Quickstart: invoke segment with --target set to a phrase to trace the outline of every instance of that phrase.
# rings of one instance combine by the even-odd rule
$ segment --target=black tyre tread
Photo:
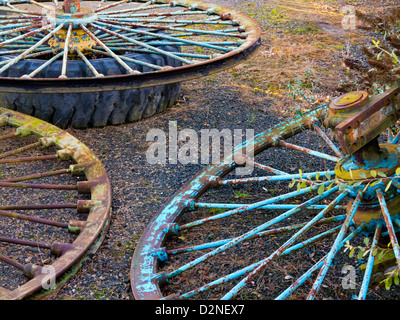
[[[60,94],[30,94],[0,93],[0,100],[3,107],[15,110],[41,119],[54,124],[64,129],[68,127],[78,128],[99,127],[137,121],[163,111],[174,104],[179,96],[181,84],[176,83],[145,88],[116,91],[102,91],[90,93]],[[106,75],[117,75],[126,73],[125,69],[118,62],[111,58],[103,58],[99,59],[92,59],[91,62],[98,72]],[[30,73],[42,64],[43,60],[29,59],[20,61],[1,74],[2,76],[17,77]],[[174,67],[178,67],[182,64],[173,58],[156,54],[138,53],[131,53],[126,56],[145,62],[161,66],[169,65]],[[91,76],[93,74],[83,61],[72,60],[68,62],[67,75],[69,78]],[[39,78],[57,78],[61,72],[61,61],[56,61],[45,68],[35,77]],[[127,63],[131,68],[143,72],[153,71],[148,67],[128,62]],[[163,50],[173,52],[181,51],[179,47],[173,46],[163,46]],[[11,58],[6,56],[0,56],[0,61]]]

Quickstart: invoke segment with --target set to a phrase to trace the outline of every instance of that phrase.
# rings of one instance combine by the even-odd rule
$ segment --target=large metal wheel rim
[[[230,21],[238,22],[240,27],[246,29],[246,37],[237,48],[221,55],[205,61],[170,69],[159,70],[155,72],[139,74],[126,74],[114,76],[107,76],[100,78],[93,79],[81,78],[68,79],[62,78],[46,79],[30,78],[32,79],[10,78],[2,78],[8,82],[0,87],[0,92],[19,92],[52,93],[56,92],[60,93],[75,92],[93,92],[99,89],[93,88],[94,79],[97,87],[101,87],[105,91],[140,88],[189,80],[205,76],[218,71],[227,69],[239,63],[255,50],[258,44],[262,30],[254,20],[235,10],[218,5],[201,1],[197,1],[185,0],[177,2],[168,0],[160,0],[155,3],[168,4],[173,3],[175,6],[187,8],[191,8],[205,12],[209,11],[211,15],[215,14],[218,17],[224,17],[229,16]],[[25,3],[30,1],[22,1]]]
[[[40,120],[27,115],[1,108],[0,109],[0,117],[3,126],[8,125],[26,130],[31,134],[47,139],[56,145],[61,150],[70,150],[72,158],[78,166],[82,165],[91,197],[88,203],[89,207],[88,215],[86,221],[82,221],[84,226],[78,226],[80,230],[79,234],[68,249],[50,265],[54,267],[57,286],[63,283],[74,274],[72,268],[82,262],[87,254],[96,252],[100,244],[104,238],[108,229],[111,212],[111,186],[106,172],[99,160],[84,144],[68,133],[52,125]],[[42,291],[39,295],[50,292],[43,290],[43,284],[48,274],[44,274],[36,273],[32,279],[12,291],[2,288],[0,298],[6,300],[22,299]]]
[[[149,224],[138,243],[131,265],[131,284],[136,299],[186,299],[195,298],[215,289],[217,293],[223,294],[219,287],[225,287],[225,294],[221,299],[233,299],[252,282],[252,278],[263,279],[262,274],[271,272],[270,265],[294,253],[308,257],[306,246],[321,243],[327,238],[331,248],[317,253],[317,249],[311,249],[316,257],[306,271],[295,277],[289,276],[288,284],[275,290],[273,294],[267,294],[270,299],[285,299],[297,294],[298,289],[309,290],[301,298],[315,299],[320,291],[329,290],[331,286],[321,285],[330,269],[335,269],[336,255],[341,256],[339,263],[346,264],[341,259],[352,259],[344,249],[350,242],[354,241],[365,248],[367,254],[364,259],[366,267],[361,286],[354,288],[360,300],[366,299],[372,274],[375,250],[381,250],[379,244],[381,238],[389,236],[394,248],[393,253],[399,265],[396,234],[399,224],[396,203],[399,199],[398,184],[393,181],[394,189],[381,185],[377,187],[357,184],[354,180],[345,183],[344,189],[334,185],[328,175],[337,176],[337,167],[320,172],[303,172],[304,176],[310,175],[326,177],[318,184],[313,184],[296,191],[284,191],[276,196],[254,203],[259,206],[251,207],[253,203],[248,203],[237,205],[222,203],[217,199],[214,203],[202,202],[198,199],[210,188],[217,185],[224,186],[240,183],[256,183],[252,178],[245,179],[221,179],[236,167],[236,163],[222,162],[218,165],[211,165],[191,180],[170,199]],[[313,156],[342,165],[348,156],[344,156],[329,137],[320,130],[320,126],[327,115],[328,106],[321,106],[301,116],[285,122],[256,136],[254,140],[254,156],[273,146],[306,154],[313,152]],[[208,270],[214,274],[220,265],[216,257],[221,254],[234,254],[228,249],[245,250],[239,246],[244,241],[250,242],[268,235],[275,235],[289,230],[295,234],[290,239],[277,243],[278,249],[271,249],[270,254],[255,256],[248,259],[253,262],[238,269],[233,268],[204,282],[192,280]],[[234,217],[256,208],[262,209],[260,203],[273,207],[282,205],[283,214],[277,213],[273,217],[251,227],[250,231],[223,238],[212,238],[211,242],[206,240],[213,232],[207,223],[222,220],[229,215]],[[300,133],[304,128],[306,132],[312,131],[330,146],[330,155],[323,153],[318,154],[304,145],[300,147],[284,141]],[[268,175],[264,181],[283,181],[301,177],[302,173],[288,175],[279,168],[275,173],[265,166],[263,170],[273,172],[272,176]],[[176,245],[178,236],[184,242],[189,237],[190,229],[203,225],[203,229],[195,230],[202,240],[198,243]],[[315,205],[321,205],[314,215],[299,222],[286,220],[296,213],[300,215]],[[222,213],[210,214],[197,217],[197,208],[226,208]],[[302,238],[306,232],[319,223],[318,219],[330,229]],[[176,283],[182,283],[183,289],[173,288],[171,295],[164,295],[162,287],[168,288],[170,281],[172,286]],[[393,136],[389,134],[388,143],[397,145],[400,135]],[[196,215],[180,224],[178,220],[186,214]],[[369,244],[365,245],[362,236],[370,237]],[[169,243],[169,238],[175,237],[172,248]],[[398,165],[398,154],[394,153],[393,158]],[[296,203],[297,196],[307,198]],[[182,253],[184,257],[180,260],[176,257]],[[326,217],[325,213],[337,210]],[[305,282],[310,289],[302,288]],[[318,190],[321,185],[325,185],[322,191]],[[164,263],[169,265],[162,270]],[[287,222],[283,226],[278,222]],[[178,265],[174,265],[174,260],[178,261]],[[225,223],[232,223],[233,218]],[[233,288],[228,288],[231,281]],[[312,284],[307,283],[313,278]],[[383,182],[376,179],[378,184]],[[234,229],[233,223],[229,228]],[[219,189],[212,189],[217,193]]]
[[[233,161],[230,163],[223,160],[218,165],[211,165],[201,172],[187,183],[174,195],[168,200],[167,205],[160,209],[154,217],[149,223],[142,235],[137,245],[132,259],[131,270],[131,283],[133,292],[136,299],[154,300],[163,299],[164,297],[160,290],[160,283],[164,281],[163,275],[158,274],[157,267],[160,258],[157,254],[148,254],[152,252],[155,253],[162,248],[168,233],[163,231],[174,226],[176,220],[191,204],[195,200],[207,191],[216,177],[223,177],[234,170],[238,165]],[[292,135],[310,125],[310,119],[315,120],[323,119],[327,114],[329,108],[325,105],[313,110],[305,117],[297,117],[293,123],[289,120],[263,132],[254,138],[254,150],[245,150],[252,153],[253,151],[255,156],[274,144],[273,140],[265,138],[278,135],[284,138]],[[242,149],[246,142],[241,146],[234,149]],[[228,155],[227,159],[233,159],[232,155]]]

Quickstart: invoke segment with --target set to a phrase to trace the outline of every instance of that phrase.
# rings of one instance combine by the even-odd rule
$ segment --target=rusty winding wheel
[[[0,298],[9,300],[25,298],[34,294],[41,295],[52,291],[69,278],[88,254],[93,254],[101,243],[109,226],[111,199],[111,187],[106,171],[96,156],[82,143],[66,132],[41,120],[13,111],[0,108],[0,174],[1,201],[0,212],[1,225],[0,242]]]
[[[235,10],[207,2],[188,0],[122,0],[113,2],[97,1],[64,1],[6,0],[0,2],[0,78],[0,97],[3,106],[40,118],[63,128],[70,126],[78,128],[130,122],[149,117],[173,104],[179,96],[180,82],[205,76],[218,71],[227,69],[246,58],[257,46],[261,32],[259,26],[250,18]]]
[[[265,131],[235,148],[231,154],[225,154],[218,163],[211,164],[188,182],[163,206],[146,228],[137,246],[132,260],[131,277],[132,289],[137,299],[310,299],[365,299],[383,298],[383,291],[371,290],[382,281],[386,286],[399,281],[400,252],[398,239],[400,188],[400,133],[398,122],[400,115],[400,88],[394,88],[380,95],[369,96],[367,92],[352,92]],[[244,167],[252,168],[243,176],[239,176],[235,170]]]

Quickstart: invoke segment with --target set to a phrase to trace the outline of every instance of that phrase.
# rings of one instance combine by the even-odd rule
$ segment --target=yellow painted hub
[[[97,44],[84,30],[80,29],[74,29],[71,34],[70,41],[70,54],[73,50],[76,46],[81,52],[83,52],[91,48]],[[65,41],[67,34],[67,29],[60,29],[49,41],[49,45],[55,50],[63,50],[65,45]],[[87,28],[92,31],[91,28]]]
[[[353,160],[349,157],[347,157],[337,163],[335,169],[335,173],[338,178],[344,180],[349,181],[358,180],[362,180],[374,178],[371,172],[374,171],[377,173],[381,172],[388,176],[392,176],[395,172],[396,168],[400,166],[400,153],[398,145],[390,144],[381,144],[380,148],[385,151],[385,156],[377,156],[375,159],[371,157],[365,167],[361,166],[351,166]]]
[[[377,221],[383,219],[383,214],[379,203],[376,199],[370,203],[363,200],[358,207],[356,212],[353,218],[353,222],[357,225],[360,225],[364,223],[367,225],[371,223],[371,221]],[[400,197],[396,190],[391,193],[386,195],[386,202],[388,210],[392,216],[396,215],[400,213]],[[347,214],[351,211],[353,203],[351,199],[347,206]]]
[[[369,160],[365,160],[365,166],[355,164],[350,156],[345,157],[344,159],[338,162],[335,168],[335,173],[337,178],[350,182],[364,181],[360,187],[364,188],[368,182],[372,182],[376,181],[383,176],[389,177],[394,175],[396,170],[400,165],[400,146],[393,144],[386,143],[379,145],[379,153],[374,153],[368,150],[364,156]],[[370,193],[365,192],[352,221],[357,225],[364,223],[368,225],[373,221],[377,221],[383,218],[381,207],[372,187]],[[400,192],[395,188],[390,188],[385,194],[388,209],[391,215],[396,215],[400,213]],[[352,208],[353,200],[348,203],[347,210],[348,214]],[[387,186],[390,180],[383,179],[382,182]],[[385,175],[378,175],[382,173]]]

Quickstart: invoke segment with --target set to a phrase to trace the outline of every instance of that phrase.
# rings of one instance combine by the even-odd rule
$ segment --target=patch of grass
[[[234,191],[234,197],[240,199],[245,199],[250,197],[251,195],[248,193],[244,191],[238,190],[236,191]]]
[[[288,33],[293,34],[305,35],[306,34],[317,34],[320,30],[320,29],[317,24],[314,23],[309,21],[290,21],[289,23],[285,24],[287,29]]]

